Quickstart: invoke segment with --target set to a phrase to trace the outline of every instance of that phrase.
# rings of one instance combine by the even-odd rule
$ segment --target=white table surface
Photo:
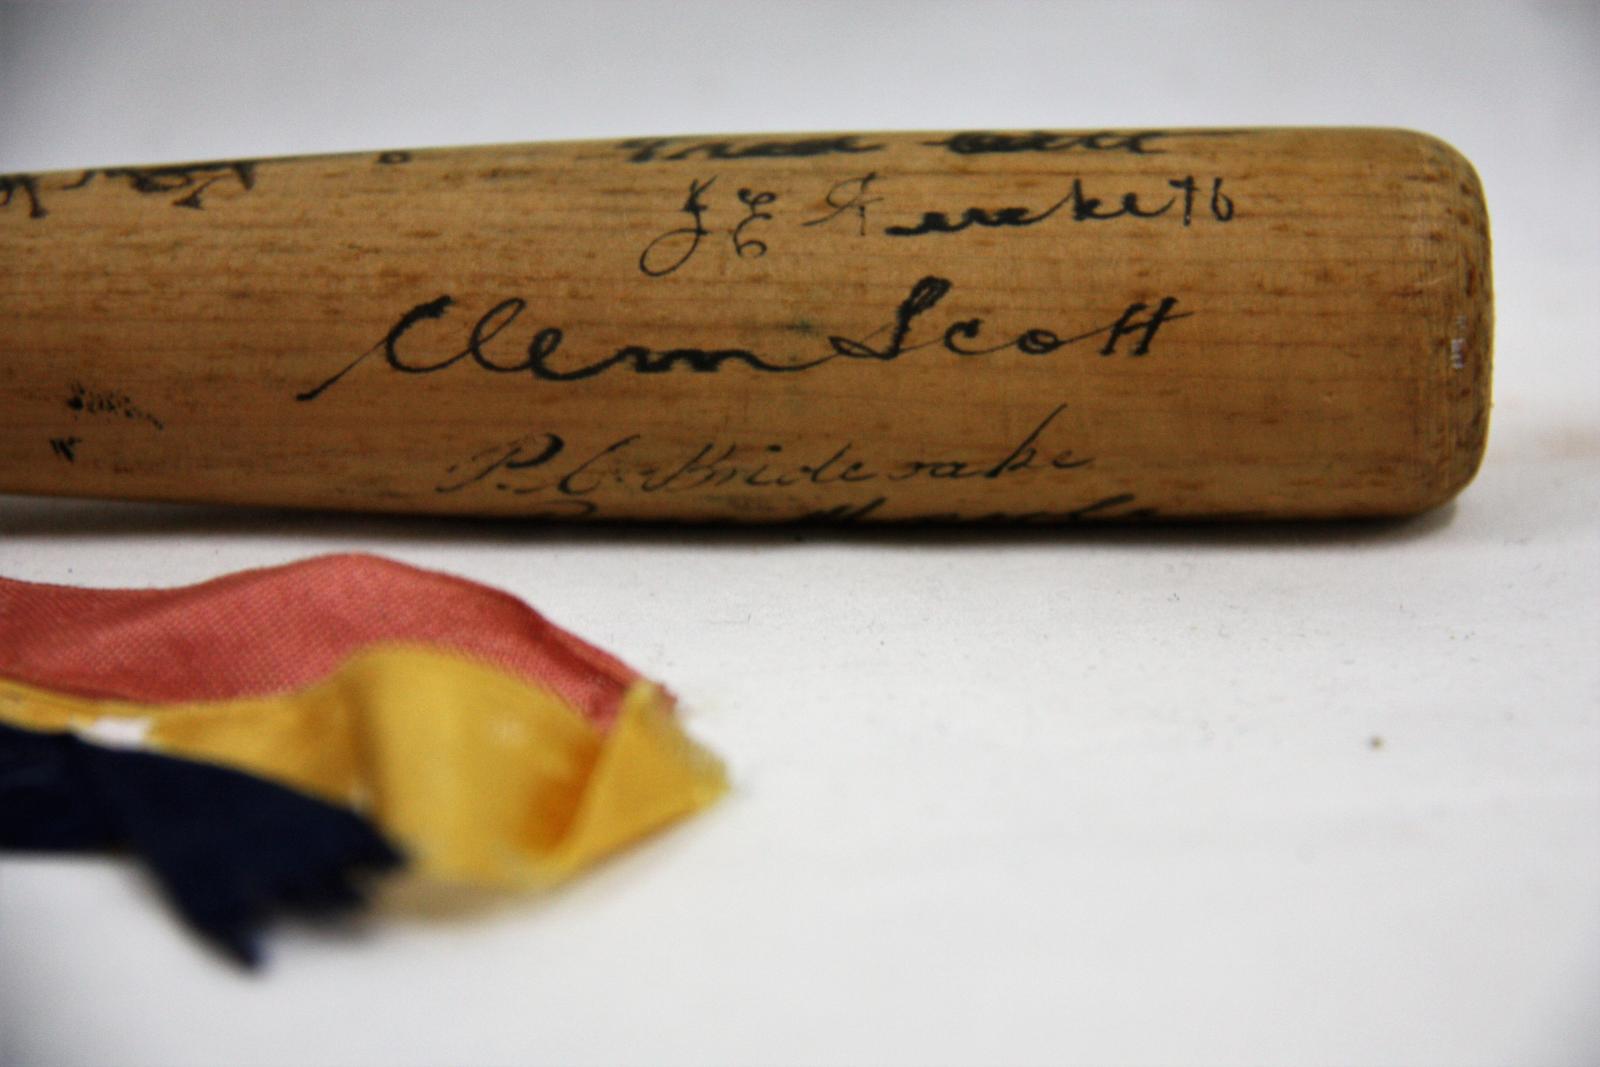
[[[1449,139],[1479,165],[1495,229],[1497,401],[1485,469],[1457,503],[1406,524],[1077,530],[1011,535],[615,531],[0,498],[0,574],[90,585],[166,585],[335,550],[372,550],[498,584],[678,690],[691,728],[729,761],[737,785],[725,803],[556,894],[446,921],[383,915],[349,935],[285,928],[264,977],[240,976],[179,932],[140,877],[113,861],[0,858],[0,1062],[7,1064],[1159,1064],[1592,1064],[1600,1062],[1600,99],[1600,8],[1593,4],[702,3],[0,7],[0,171],[421,145],[699,131],[1340,124],[1418,127]]]

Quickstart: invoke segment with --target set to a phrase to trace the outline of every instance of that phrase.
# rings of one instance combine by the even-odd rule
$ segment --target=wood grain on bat
[[[691,137],[406,151],[0,177],[0,490],[22,493],[552,517],[725,520],[1076,519],[1391,515],[1415,512],[1452,497],[1473,475],[1484,449],[1490,376],[1491,309],[1486,211],[1472,167],[1441,141],[1403,131],[1281,129]]]

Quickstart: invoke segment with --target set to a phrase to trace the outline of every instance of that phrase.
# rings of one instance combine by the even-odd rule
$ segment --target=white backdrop
[[[333,550],[366,549],[501,585],[680,692],[691,728],[730,761],[737,787],[725,804],[554,895],[447,922],[383,916],[353,936],[287,929],[265,978],[239,976],[177,931],[138,877],[112,861],[0,858],[0,1062],[9,1064],[1084,1063],[1592,1064],[1600,1061],[1600,146],[1600,8],[1593,4],[1345,3],[679,3],[0,6],[0,172],[419,145],[688,132],[1290,124],[1405,125],[1444,136],[1479,165],[1495,226],[1497,404],[1485,470],[1455,505],[1403,525],[1126,529],[999,535],[618,531],[0,499],[0,574],[95,585],[172,584]]]

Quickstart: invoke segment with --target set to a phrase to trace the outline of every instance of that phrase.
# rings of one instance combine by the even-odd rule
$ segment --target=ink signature
[[[959,357],[987,357],[1010,349],[1036,358],[1099,336],[1106,338],[1098,351],[1102,357],[1115,356],[1124,337],[1134,338],[1129,356],[1146,356],[1163,325],[1195,314],[1174,311],[1179,298],[1166,295],[1153,307],[1140,300],[1128,304],[1113,322],[1065,335],[1044,327],[1031,327],[986,344],[980,342],[987,330],[984,319],[977,317],[954,320],[935,336],[912,342],[913,327],[952,292],[953,282],[930,274],[918,280],[894,311],[891,323],[856,338],[836,334],[827,336],[828,351],[813,356],[781,357],[744,348],[661,347],[631,342],[597,358],[562,364],[557,360],[567,335],[557,326],[539,327],[520,354],[496,355],[493,342],[528,309],[528,300],[517,296],[501,300],[471,323],[463,346],[443,356],[420,355],[400,345],[421,323],[446,319],[456,300],[447,294],[414,306],[399,317],[383,338],[324,381],[295,395],[300,402],[315,400],[374,355],[381,353],[383,361],[394,372],[420,376],[441,373],[461,363],[491,374],[526,374],[541,381],[570,382],[593,378],[613,370],[655,375],[681,368],[700,373],[715,373],[732,364],[760,373],[803,373],[840,359],[890,362],[919,349],[936,348]]]

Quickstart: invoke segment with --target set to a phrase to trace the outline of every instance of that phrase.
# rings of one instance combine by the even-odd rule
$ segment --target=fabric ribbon
[[[287,692],[319,681],[361,648],[379,644],[416,644],[459,653],[549,689],[603,726],[615,712],[625,691],[640,675],[621,661],[552,624],[520,600],[488,586],[371,555],[345,554],[318,557],[282,566],[238,572],[195,585],[168,589],[92,589],[0,579],[0,676],[65,692],[154,703],[209,700]]]
[[[330,835],[348,834],[350,820],[369,820],[422,876],[494,888],[539,887],[564,879],[619,847],[713,802],[727,786],[720,763],[682,733],[669,694],[609,655],[558,628],[515,599],[484,586],[369,556],[339,555],[170,590],[87,590],[0,580],[0,723],[9,723],[0,763],[0,847],[29,848],[57,833],[56,847],[128,847],[144,855],[189,921],[245,960],[269,898],[292,907],[308,882],[347,887],[346,867],[384,867],[382,852],[355,834],[348,848],[293,862],[293,839],[320,840],[300,825],[325,808]],[[172,850],[191,855],[196,836],[205,839],[217,880],[236,881],[245,870],[263,887],[250,904],[224,907],[225,921],[196,908],[195,872],[160,859]],[[177,812],[183,796],[213,810],[137,820],[132,814],[158,779]],[[228,848],[214,839],[229,820],[285,836],[278,845],[244,832]],[[329,891],[327,899],[352,900],[352,893]]]
[[[126,850],[140,855],[174,905],[194,929],[246,967],[261,962],[260,929],[277,911],[314,915],[352,910],[362,903],[360,876],[399,868],[403,858],[364,818],[247,774],[194,761],[98,746],[65,734],[41,733],[0,725],[0,845],[17,850],[52,852]]]

